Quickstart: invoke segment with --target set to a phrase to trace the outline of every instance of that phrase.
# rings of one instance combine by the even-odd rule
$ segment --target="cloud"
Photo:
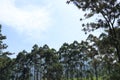
[[[23,34],[28,36],[32,36],[32,37],[38,34],[40,35],[43,31],[44,31],[50,26],[52,22],[49,10],[45,7],[36,6],[31,4],[25,5],[21,7],[17,7],[15,3],[15,0],[0,0],[0,23],[1,23],[5,24],[16,30],[18,33]]]

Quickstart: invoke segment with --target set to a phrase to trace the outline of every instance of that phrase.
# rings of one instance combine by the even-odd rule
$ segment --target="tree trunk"
[[[116,45],[117,54],[118,58],[118,62],[120,63],[120,50],[119,45],[120,44]],[[119,42],[118,41],[118,43],[119,43]]]
[[[96,80],[98,80],[98,76],[97,67],[95,64],[95,72]]]

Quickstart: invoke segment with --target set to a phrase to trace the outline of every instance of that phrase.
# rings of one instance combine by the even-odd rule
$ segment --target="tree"
[[[55,49],[51,49],[46,45],[44,45],[43,48],[44,52],[43,50],[44,64],[44,74],[43,74],[46,79],[49,80],[57,80],[55,79],[60,80],[61,80],[62,76],[62,71],[63,73],[62,68],[62,66],[59,62],[59,58]]]
[[[69,55],[70,55],[69,44],[68,43],[64,43],[59,50],[58,54],[59,52],[60,61],[63,67],[63,71],[64,69],[63,74],[65,76],[62,76],[66,79],[64,80],[68,80],[70,78],[69,75],[69,67],[70,69],[69,65],[70,61],[69,58],[70,60]]]
[[[3,42],[4,39],[5,41],[6,37],[7,36],[3,36],[1,32],[1,30],[2,26],[0,24],[0,55],[4,55],[2,51],[2,50],[7,48],[8,46],[4,43]]]
[[[8,66],[11,65],[12,60],[8,57],[6,56],[3,57],[0,57],[0,79],[3,80],[9,80],[11,76],[11,67]]]
[[[115,29],[115,28],[119,28],[120,26],[120,4],[119,0],[71,0],[67,1],[68,5],[71,1],[72,2],[80,9],[81,9],[86,12],[84,16],[85,19],[92,18],[90,17],[97,16],[96,22],[93,22],[81,25],[83,26],[83,30],[86,32],[94,31],[94,30],[102,28],[105,30],[109,30],[108,35],[109,33],[108,37],[109,35],[113,41],[114,39],[114,46],[116,50],[116,52],[117,58],[119,63],[120,61],[120,42],[118,38],[117,33]],[[97,17],[100,16],[102,17]],[[79,19],[82,20],[84,19]]]
[[[20,51],[19,53],[14,61],[14,64],[12,70],[12,76],[14,76],[13,80],[14,79],[19,80],[29,80],[30,78],[30,66],[28,64],[28,60],[26,56],[27,53],[24,49],[21,53]]]
[[[0,72],[1,76],[0,74],[0,79],[5,80],[9,80],[10,76],[10,69],[7,69],[12,67],[10,67],[11,65],[12,60],[11,62],[11,60],[7,55],[11,54],[12,53],[6,52],[4,52],[2,51],[8,47],[4,42],[3,44],[3,40],[7,39],[5,38],[7,37],[2,35],[2,31],[1,30],[2,26],[0,24]]]

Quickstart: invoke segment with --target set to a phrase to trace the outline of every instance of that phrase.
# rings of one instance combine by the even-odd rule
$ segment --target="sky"
[[[17,53],[23,50],[30,52],[31,49],[34,44],[38,44],[38,46],[42,46],[45,44],[47,44],[50,48],[54,48],[57,50],[61,47],[63,43],[68,42],[66,43],[71,43],[75,40],[77,40],[79,42],[86,39],[87,35],[85,35],[83,31],[81,31],[82,28],[81,25],[83,23],[78,20],[82,17],[83,17],[84,13],[72,4],[66,4],[66,0],[24,0],[0,0],[0,24],[2,24],[2,32],[6,37],[7,35],[7,39],[4,41],[8,46],[7,50],[10,52]]]

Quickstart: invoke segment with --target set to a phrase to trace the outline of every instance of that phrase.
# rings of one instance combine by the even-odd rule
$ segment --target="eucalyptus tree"
[[[117,68],[113,67],[115,68],[112,67],[117,63],[118,65],[120,62],[120,48],[119,33],[118,31],[120,27],[120,1],[118,0],[68,0],[67,3],[73,2],[79,9],[85,12],[84,17],[84,18],[79,19],[82,21],[86,20],[84,19],[96,18],[93,22],[89,22],[85,24],[85,23],[82,25],[83,29],[84,32],[85,30],[85,33],[99,29],[101,29],[101,28],[106,31],[108,31],[107,33],[107,37],[103,39],[103,38],[98,42],[100,42],[98,47],[98,45],[97,44],[97,48],[99,47],[99,50],[97,49],[98,53],[103,54],[105,55],[103,56],[101,56],[103,60],[102,59],[102,63],[105,69],[107,67],[108,69],[107,68],[108,73],[112,76],[114,75],[114,77],[111,79],[115,79],[115,73],[119,74],[120,72],[119,72],[120,68]],[[118,70],[117,71],[115,70],[115,72],[114,74],[113,72],[110,72],[113,70],[114,72],[114,68]],[[108,65],[109,64],[110,66],[106,66],[105,67],[104,62]],[[115,61],[115,64],[112,63]],[[116,79],[118,79],[117,76]],[[96,49],[95,47],[94,49]],[[118,64],[117,62],[119,62]],[[111,71],[111,67],[112,69]],[[113,73],[112,75],[111,73],[112,73]]]
[[[88,46],[87,42],[81,41],[83,42],[79,43],[77,41],[73,41],[75,42],[71,43],[69,47],[70,47],[69,50],[70,50],[70,54],[69,57],[71,62],[69,63],[71,64],[70,67],[72,67],[74,70],[72,74],[72,76],[75,77],[73,74],[74,73],[78,73],[76,74],[75,74],[78,80],[80,77],[82,79],[86,77],[86,73],[88,65],[87,62],[88,64],[88,60],[87,56],[86,56],[88,51],[87,50],[87,46]],[[75,71],[76,70],[78,71]]]
[[[51,49],[46,45],[43,46],[44,53],[43,51],[44,63],[44,69],[45,73],[44,71],[44,77],[48,80],[57,80],[55,79],[60,80],[61,80],[62,76],[62,66],[59,62],[59,58],[55,49]]]
[[[70,59],[69,56],[70,55],[69,44],[68,43],[64,43],[60,48],[58,54],[59,52],[60,60],[61,64],[62,62],[63,70],[63,74],[64,76],[63,77],[68,80],[70,78],[69,75],[69,67],[70,69],[69,64],[70,63],[69,60]]]
[[[90,71],[93,75],[94,76],[96,77],[96,80],[98,80],[99,74],[101,72],[100,69],[101,71],[101,66],[100,65],[102,64],[100,64],[102,60],[101,57],[103,56],[100,51],[100,50],[99,46],[103,43],[100,44],[100,42],[99,38],[96,38],[98,37],[91,35],[93,34],[90,34],[87,39],[86,41],[89,42],[89,52],[88,57],[90,57],[90,62],[89,60],[90,68],[91,68]],[[105,52],[104,54],[106,54]]]
[[[81,25],[83,26],[83,30],[86,32],[95,31],[93,30],[101,29],[101,28],[105,30],[109,30],[109,33],[108,33],[111,38],[112,41],[113,39],[115,43],[114,44],[115,50],[116,48],[116,53],[115,53],[119,62],[120,62],[120,43],[119,39],[117,35],[117,31],[116,33],[115,28],[120,28],[120,1],[118,0],[68,0],[67,3],[73,2],[77,7],[85,12],[84,19],[81,18],[80,20],[82,20],[87,19],[92,17],[96,17],[95,21],[96,19],[97,21],[92,22],[85,24]]]
[[[78,80],[80,76],[81,78],[81,79],[86,76],[85,73],[86,68],[87,64],[87,55],[86,57],[87,48],[84,41],[84,43],[79,43],[76,41],[74,41],[74,42],[70,44],[66,43],[64,43],[61,47],[58,52],[59,53],[60,61],[63,66],[63,74],[65,78],[66,79],[68,80],[69,78],[73,79],[73,78],[77,77]]]
[[[13,72],[12,76],[14,76],[14,79],[17,80],[29,80],[30,78],[30,67],[28,65],[28,61],[27,63],[28,59],[26,57],[27,52],[24,50],[21,52],[19,52],[19,53],[14,61],[13,69],[12,70],[12,74]]]
[[[99,38],[98,39],[95,35],[94,37],[91,33],[87,39],[88,42],[90,42],[90,51],[89,56],[92,57],[91,60],[90,64],[91,64],[92,67],[93,65],[94,72],[97,80],[98,78],[98,76],[108,79],[109,78],[110,80],[110,76],[111,76],[113,72],[111,72],[113,68],[114,70],[113,64],[114,66],[114,61],[117,61],[115,53],[116,52],[114,47],[111,45],[115,42],[109,40],[110,37],[105,34],[101,34]]]
[[[78,66],[80,63],[79,59],[80,57],[79,58],[80,52],[80,46],[78,42],[76,41],[75,41],[69,45],[69,49],[70,51],[68,56],[69,58],[69,60],[70,64],[69,62],[70,70],[70,78],[73,79],[78,75],[79,75],[78,72],[79,71],[78,68],[80,66]]]
[[[2,57],[4,56],[0,57],[0,79],[3,80],[9,80],[11,77],[11,67],[8,65],[11,65],[12,61],[9,57],[6,56]]]
[[[100,42],[101,45],[99,45],[100,52],[105,55],[102,57],[102,62],[104,62],[103,66],[104,65],[105,66],[106,65],[105,69],[106,68],[107,68],[106,71],[107,69],[106,73],[108,77],[108,74],[110,79],[111,79],[111,76],[113,80],[114,78],[118,79],[119,77],[117,74],[120,74],[120,68],[117,67],[120,67],[119,64],[120,63],[116,61],[118,61],[116,49],[115,47],[116,43],[115,41],[111,39],[113,37],[107,36],[104,34],[103,35],[102,41],[101,39]],[[119,34],[120,36],[120,34],[119,30],[120,32],[120,28],[115,28],[116,34],[119,40],[120,38]],[[102,44],[106,44],[107,45],[102,45]],[[108,30],[107,32],[109,32]],[[109,33],[108,35],[110,35]],[[116,77],[115,75],[116,74]]]
[[[87,72],[89,68],[87,67],[89,67],[88,63],[90,60],[89,56],[88,58],[89,50],[88,52],[89,46],[88,42],[84,41],[81,41],[80,46],[81,44],[80,50],[81,54],[81,58],[80,61],[81,59],[81,64],[83,64],[81,67],[81,69],[84,69],[82,71],[84,72],[82,74],[84,78],[86,78],[88,73]],[[82,66],[83,66],[83,67],[82,68]]]
[[[40,70],[41,66],[40,68],[41,64],[40,61],[41,61],[40,57],[39,48],[37,44],[36,43],[33,47],[32,51],[31,49],[31,55],[32,61],[31,65],[32,63],[31,67],[33,71],[32,73],[34,78],[34,80],[39,80],[40,78],[40,73],[41,71]]]

